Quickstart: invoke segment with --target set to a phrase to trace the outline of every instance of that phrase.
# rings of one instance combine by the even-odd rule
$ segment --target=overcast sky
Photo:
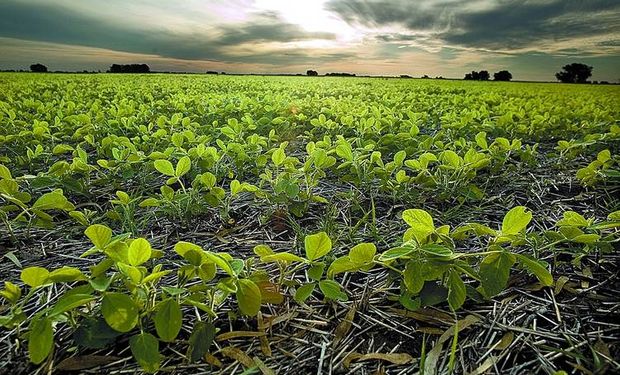
[[[467,71],[485,69],[493,72],[504,69],[511,71],[516,80],[554,80],[554,73],[567,63],[581,62],[594,66],[593,79],[617,82],[620,77],[620,0],[395,0],[387,1],[359,0],[158,0],[0,0],[0,69],[23,69],[35,62],[43,63],[53,70],[105,70],[113,63],[148,63],[152,70],[201,72],[207,70],[234,72],[295,73],[315,69],[322,73],[339,71],[376,75],[411,74],[461,78]]]

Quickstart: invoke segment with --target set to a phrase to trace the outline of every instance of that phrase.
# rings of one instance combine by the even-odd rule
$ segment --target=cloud
[[[404,28],[405,32],[378,35],[379,40],[401,43],[424,40],[438,40],[449,46],[490,50],[505,50],[534,49],[542,45],[548,48],[550,41],[574,41],[574,48],[592,48],[586,40],[593,37],[604,37],[612,40],[620,37],[620,3],[614,0],[538,0],[534,1],[508,0],[499,1],[481,0],[436,0],[426,1],[394,0],[390,1],[364,0],[330,0],[326,5],[327,9],[337,14],[346,22],[377,28],[388,26],[397,26]]]
[[[237,62],[238,55],[226,53],[228,49],[247,44],[254,45],[256,54],[243,56],[244,62],[254,62],[269,63],[260,44],[272,42],[285,43],[317,39],[332,40],[336,38],[334,34],[322,32],[308,32],[296,25],[283,21],[277,13],[273,12],[253,14],[246,22],[198,28],[191,30],[178,30],[167,28],[165,24],[160,27],[133,22],[118,22],[113,19],[77,11],[69,7],[43,3],[29,3],[13,0],[3,0],[0,4],[0,10],[3,20],[0,24],[0,36],[25,40],[67,44],[100,48],[133,53],[151,54],[169,58],[195,60],[200,59]],[[285,50],[284,53],[295,58],[302,58],[304,53],[293,53]],[[282,61],[282,56],[272,56],[273,62]],[[329,58],[330,54],[326,54],[321,58]]]
[[[320,32],[308,32],[302,29],[298,26],[290,23],[283,22],[280,17],[276,12],[264,12],[256,15],[251,23],[238,26],[223,25],[219,36],[215,42],[219,45],[236,45],[251,42],[288,42],[317,39],[333,40],[337,37],[334,33]]]
[[[616,80],[620,72],[620,2],[608,0],[319,0],[300,3],[284,0],[186,0],[180,2],[153,0],[106,0],[105,6],[98,0],[0,0],[0,68],[22,68],[39,61],[59,70],[106,69],[110,63],[149,63],[154,70],[189,71],[222,70],[233,72],[303,72],[310,68],[321,72],[348,71],[358,74],[402,74],[459,77],[473,69],[510,69],[516,79],[553,79],[554,70],[567,63],[585,60],[595,67],[593,79]]]

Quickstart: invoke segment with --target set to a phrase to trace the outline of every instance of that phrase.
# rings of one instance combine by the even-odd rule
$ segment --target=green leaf
[[[74,267],[63,266],[59,269],[53,271],[49,273],[48,280],[55,283],[67,282],[71,282],[81,280],[86,280],[86,278],[82,272],[78,269]]]
[[[600,235],[596,234],[584,234],[576,236],[570,240],[574,242],[586,244],[591,244],[597,242],[601,237]]]
[[[404,293],[399,296],[399,302],[407,309],[411,311],[415,311],[419,309],[420,309],[421,305],[422,305],[421,298],[417,297],[414,299],[410,298],[412,297],[410,293]]]
[[[336,154],[339,156],[343,159],[350,162],[353,161],[353,157],[352,148],[350,144],[348,142],[344,141],[344,142],[337,145],[335,149],[336,150]]]
[[[316,281],[320,280],[323,274],[326,264],[323,262],[318,262],[320,263],[313,264],[307,271],[308,276],[311,280],[315,280]]]
[[[0,291],[0,295],[13,304],[17,303],[17,302],[21,297],[22,293],[20,287],[8,281],[5,281],[4,284],[5,285],[4,289]]]
[[[255,254],[261,258],[266,256],[274,254],[274,251],[267,245],[256,245],[253,250]]]
[[[349,257],[352,262],[358,264],[364,264],[372,262],[376,253],[376,246],[372,243],[360,243],[352,248],[349,253]]]
[[[131,199],[129,195],[126,192],[122,191],[116,191],[116,194],[118,198],[121,203],[127,205],[130,203]]]
[[[487,297],[495,296],[505,289],[510,273],[511,267],[516,261],[515,255],[505,252],[499,252],[497,253],[493,253],[487,256],[481,261],[479,273],[482,287],[486,293]]]
[[[273,163],[277,166],[278,166],[282,165],[286,158],[286,155],[284,149],[280,147],[280,148],[275,149],[271,156]]]
[[[422,268],[420,263],[416,260],[410,260],[406,265],[405,269],[403,273],[403,281],[408,291],[412,294],[418,294],[421,290],[424,285],[425,280],[422,273]]]
[[[139,238],[132,241],[129,247],[128,254],[128,260],[130,265],[134,266],[138,266],[150,259],[151,255],[151,245],[145,238]]]
[[[144,269],[132,266],[128,264],[122,263],[118,263],[117,266],[121,272],[125,275],[130,279],[132,283],[137,284],[141,283],[144,276]]]
[[[83,347],[91,349],[100,349],[104,348],[113,342],[116,337],[120,335],[120,333],[115,331],[107,325],[103,318],[85,318],[80,324],[74,334],[74,339],[77,344]]]
[[[484,132],[480,132],[476,134],[475,139],[476,142],[478,146],[482,149],[486,149],[488,148],[488,144],[486,138],[486,133]]]
[[[165,300],[161,303],[160,303],[156,314],[154,320],[156,331],[158,335],[163,341],[172,342],[177,336],[182,326],[182,311],[177,301],[171,298]]]
[[[191,161],[189,157],[185,156],[178,161],[174,175],[179,178],[181,177],[190,171],[191,167]]]
[[[181,241],[174,245],[175,252],[185,259],[191,264],[195,266],[200,266],[204,261],[208,259],[205,253],[202,248],[198,245],[189,242]]]
[[[51,192],[47,193],[38,198],[36,202],[33,204],[32,209],[41,210],[48,210],[57,209],[67,211],[71,211],[75,209],[74,205],[70,203],[64,195],[62,190],[58,189]]]
[[[335,300],[346,301],[348,300],[348,296],[342,289],[340,284],[332,280],[323,280],[319,282],[319,287],[321,291],[327,299],[331,299]]]
[[[228,274],[231,276],[235,276],[235,273],[232,268],[228,260],[225,259],[221,256],[215,253],[213,253],[209,251],[204,251],[205,256]]]
[[[155,160],[154,165],[156,169],[157,170],[161,173],[165,175],[170,177],[174,177],[175,175],[175,171],[173,166],[171,162],[167,160],[163,160],[161,159],[159,160]]]
[[[235,196],[241,192],[242,190],[242,185],[239,181],[235,179],[230,182],[230,188],[231,196]]]
[[[294,296],[294,300],[298,303],[303,303],[310,297],[314,290],[316,285],[316,283],[309,283],[303,285],[298,288],[297,289]]]
[[[264,256],[260,258],[262,262],[305,262],[306,260],[294,254],[287,252],[278,252],[280,253],[276,253]]]
[[[456,270],[452,269],[449,272],[447,281],[448,293],[448,302],[452,310],[456,311],[462,306],[465,300],[466,296],[466,288],[464,283]]]
[[[173,271],[169,270],[164,270],[166,271],[155,272],[150,274],[143,279],[142,282],[144,284],[148,283],[153,282],[153,283],[158,281],[163,277]],[[215,266],[211,263],[210,263],[213,267],[213,274],[215,274]],[[205,267],[206,264],[201,265]]]
[[[305,245],[306,258],[311,261],[320,258],[330,252],[332,248],[332,244],[331,240],[328,235],[324,232],[320,232],[315,234],[306,236],[304,241]]]
[[[611,154],[610,150],[606,149],[597,154],[597,159],[600,163],[604,163],[610,160],[611,158]]]
[[[519,233],[524,230],[532,219],[532,213],[527,211],[526,212],[526,207],[520,206],[516,206],[509,211],[505,216],[502,223],[501,231],[503,235],[515,235]]]
[[[436,244],[430,244],[419,247],[421,248],[419,249],[429,254],[440,257],[448,257],[452,255],[453,255],[453,251],[449,248],[448,247]]]
[[[128,332],[136,326],[138,322],[139,309],[135,302],[127,295],[120,293],[109,293],[104,295],[101,306],[101,311],[107,324],[112,328],[120,332]]]
[[[89,283],[93,288],[95,290],[101,292],[106,291],[110,285],[112,281],[112,279],[102,275],[89,279]]]
[[[36,317],[31,322],[29,327],[28,346],[30,361],[35,364],[39,364],[45,360],[50,353],[53,346],[53,329],[51,320],[47,318]]]
[[[545,265],[539,261],[528,256],[521,254],[515,254],[520,264],[531,273],[536,276],[543,285],[547,286],[551,286],[553,283],[553,278],[551,274],[547,269]]]
[[[572,211],[567,211],[563,213],[563,219],[557,221],[555,225],[559,227],[566,226],[583,227],[587,227],[590,225],[589,221],[584,218],[583,216],[576,212]]]
[[[7,167],[2,164],[0,164],[0,178],[2,178],[8,180],[12,180],[12,176],[10,171]]]
[[[336,259],[329,266],[327,274],[330,278],[337,274],[350,271],[359,268],[360,266],[359,264],[352,262],[349,256],[344,256]]]
[[[252,281],[248,279],[239,279],[237,283],[237,290],[236,294],[239,308],[242,314],[250,316],[256,316],[260,310],[261,302],[261,295],[260,288]]]
[[[413,234],[418,243],[422,243],[427,237],[435,231],[435,227],[432,216],[427,212],[423,210],[419,209],[408,209],[403,212],[402,217],[403,219],[411,228],[410,232]]]
[[[441,285],[436,282],[425,282],[423,287],[419,294],[422,307],[423,306],[430,306],[438,304],[443,302],[447,300],[448,291],[445,287]]]
[[[216,331],[216,327],[212,323],[204,321],[197,321],[189,338],[189,346],[187,356],[190,360],[190,362],[195,362],[203,358],[208,351],[214,339]]]
[[[384,252],[379,256],[379,260],[382,261],[390,261],[401,258],[408,255],[414,251],[414,247],[396,247],[398,248],[393,248],[388,250]]]
[[[95,224],[88,227],[84,232],[84,233],[98,249],[103,249],[110,243],[112,236],[112,230],[108,227],[104,225],[99,224]]]
[[[158,199],[154,198],[150,197],[152,198],[148,198],[139,203],[139,207],[143,208],[148,207],[157,207],[160,205],[160,201]]]
[[[71,294],[65,295],[58,300],[54,305],[49,314],[50,318],[51,317],[67,312],[75,308],[86,304],[91,301],[95,299],[95,297],[89,294],[76,293],[78,294]]]
[[[131,351],[133,356],[144,371],[148,373],[154,373],[159,370],[162,357],[159,352],[159,342],[156,337],[148,333],[143,333],[132,336],[129,341]]]
[[[43,285],[48,283],[49,271],[43,267],[33,266],[34,267],[29,267],[22,270],[20,277],[23,282],[30,287],[35,288]]]

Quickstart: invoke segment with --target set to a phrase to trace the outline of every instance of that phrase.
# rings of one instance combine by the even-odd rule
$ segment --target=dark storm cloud
[[[452,0],[420,1],[403,0],[399,1],[331,0],[326,5],[327,9],[338,14],[345,21],[373,27],[398,24],[414,33],[424,31],[449,44],[471,47],[494,49],[510,49],[532,47],[543,41],[563,41],[592,36],[618,35],[620,28],[620,2],[613,0],[546,0],[530,1],[508,0],[492,2],[488,1],[462,1]],[[380,36],[383,41],[403,41],[416,40],[410,35],[402,35]]]
[[[274,12],[260,14],[244,24],[222,26],[215,32],[178,33],[163,29],[147,29],[140,25],[121,23],[82,14],[65,7],[46,4],[34,4],[11,0],[1,0],[0,5],[0,36],[20,39],[95,47],[127,52],[158,55],[163,57],[194,60],[203,59],[236,62],[258,62],[271,63],[262,54],[238,56],[226,52],[226,48],[241,45],[245,43],[270,42],[288,42],[315,39],[335,39],[334,34],[306,32],[296,25],[285,22]],[[271,60],[274,64],[278,56],[271,53]],[[320,58],[329,59],[329,55],[324,55]]]

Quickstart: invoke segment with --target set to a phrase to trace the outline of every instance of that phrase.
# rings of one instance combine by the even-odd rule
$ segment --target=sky
[[[146,63],[155,71],[200,72],[212,70],[234,73],[304,73],[311,68],[322,74],[329,72],[349,72],[361,75],[423,75],[461,78],[471,70],[509,70],[517,80],[554,81],[554,75],[563,65],[574,62],[585,63],[594,67],[592,80],[620,81],[620,0],[260,0],[105,0],[0,0],[0,69],[27,69],[30,64],[38,62],[53,70],[107,70],[111,64]]]

